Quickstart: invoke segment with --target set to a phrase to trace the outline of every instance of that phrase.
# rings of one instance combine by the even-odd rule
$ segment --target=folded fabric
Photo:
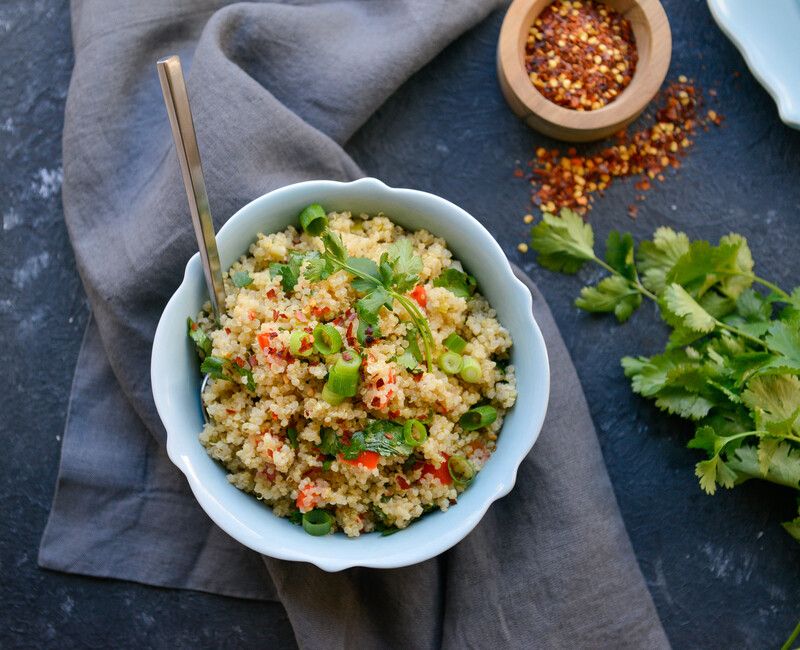
[[[575,371],[542,297],[534,291],[534,311],[546,338],[553,371],[550,411],[539,441],[523,465],[514,492],[493,506],[477,530],[451,551],[429,562],[391,572],[359,569],[328,575],[311,566],[258,557],[220,532],[201,511],[163,450],[163,432],[150,395],[149,359],[152,336],[161,311],[195,246],[154,66],[158,57],[177,52],[184,61],[213,214],[218,226],[241,205],[275,187],[310,178],[352,179],[363,174],[341,147],[398,86],[454,38],[486,16],[498,4],[489,0],[389,0],[229,4],[209,1],[112,3],[85,1],[72,4],[76,64],[68,97],[64,139],[64,211],[76,256],[93,312],[76,370],[56,496],[40,552],[42,567],[283,602],[301,647],[338,647],[563,646],[665,647],[667,643],[626,536]]]

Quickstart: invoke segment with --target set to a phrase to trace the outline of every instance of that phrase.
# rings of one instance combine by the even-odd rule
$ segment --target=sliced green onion
[[[341,396],[350,397],[356,395],[358,383],[360,376],[361,356],[352,350],[345,349],[330,369],[328,380],[326,385],[330,391]]]
[[[427,429],[423,423],[416,419],[411,419],[406,421],[403,428],[404,436],[404,442],[411,447],[416,447],[424,443],[428,437]]]
[[[459,455],[449,457],[447,464],[448,470],[455,483],[459,486],[466,486],[475,478],[476,471],[472,463],[463,456]]]
[[[318,236],[327,228],[328,220],[324,208],[319,204],[315,203],[310,205],[303,209],[299,216],[300,224],[304,231],[314,236]]]
[[[469,383],[475,383],[481,380],[482,376],[482,370],[478,361],[474,358],[470,356],[464,356],[462,365],[460,369],[460,375],[463,380]]]
[[[497,411],[492,405],[485,405],[471,409],[461,416],[459,423],[464,431],[472,431],[492,424],[497,419]]]
[[[333,523],[333,516],[325,510],[315,509],[303,514],[302,521],[302,526],[307,533],[313,536],[322,536],[326,535],[331,531]]]
[[[444,346],[449,350],[455,353],[460,354],[462,353],[467,344],[466,340],[461,337],[457,333],[453,332],[444,340]]]
[[[294,330],[291,334],[289,340],[289,345],[290,353],[294,356],[307,357],[314,351],[313,339],[310,333],[300,330]]]
[[[322,399],[326,402],[332,406],[336,406],[342,403],[345,399],[345,397],[333,392],[326,383],[323,387],[321,395]]]
[[[442,371],[451,375],[456,374],[462,369],[462,357],[458,354],[452,351],[449,351],[442,353],[438,360],[438,364]]]
[[[342,339],[340,334],[336,328],[332,325],[326,324],[320,324],[315,327],[313,332],[314,344],[314,348],[321,354],[325,356],[337,353],[341,349],[342,343]]]

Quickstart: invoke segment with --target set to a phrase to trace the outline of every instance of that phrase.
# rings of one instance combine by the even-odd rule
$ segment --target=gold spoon
[[[196,137],[193,120],[180,59],[176,54],[157,60],[157,69],[171,127],[191,215],[211,304],[217,324],[221,322],[221,315],[225,305],[225,292],[215,235]],[[200,396],[204,420],[208,422],[209,418],[202,397],[210,376],[206,374],[200,388]]]

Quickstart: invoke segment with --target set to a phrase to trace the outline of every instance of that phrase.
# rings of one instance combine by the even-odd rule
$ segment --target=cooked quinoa
[[[452,471],[454,458],[478,472],[494,452],[505,414],[516,401],[515,367],[507,363],[512,340],[486,299],[476,291],[469,299],[433,283],[448,269],[464,271],[443,240],[424,230],[409,233],[382,215],[371,217],[344,212],[327,214],[328,230],[339,235],[349,257],[369,258],[378,264],[392,244],[407,238],[421,262],[417,286],[408,292],[427,320],[432,338],[433,368],[407,354],[414,326],[408,313],[396,299],[390,309],[380,306],[374,334],[359,342],[356,303],[364,294],[354,288],[352,275],[341,269],[316,282],[303,276],[310,262],[303,261],[294,287],[288,292],[273,263],[286,263],[291,253],[325,252],[320,238],[293,227],[272,235],[259,234],[246,255],[232,266],[225,278],[226,302],[219,328],[210,317],[208,304],[191,328],[206,336],[211,358],[224,360],[234,371],[208,382],[203,398],[209,418],[199,438],[209,455],[224,465],[231,483],[268,504],[276,515],[301,523],[303,513],[324,511],[332,529],[354,537],[364,532],[400,530],[433,508],[447,509],[470,482]],[[333,326],[342,338],[342,349],[362,357],[356,394],[334,406],[321,396],[335,357],[324,357],[307,344],[300,357],[291,353],[290,339],[297,330],[310,335],[321,322]],[[412,448],[400,447],[402,453],[363,451],[354,457],[335,452],[372,423],[401,425],[416,419],[427,429],[427,439]],[[476,360],[480,370],[478,380],[467,382],[458,374],[446,374],[436,361],[447,351],[444,341],[455,332],[466,342],[459,355]],[[474,430],[465,430],[460,421],[470,408],[485,405],[497,414],[493,422]],[[397,430],[383,442],[398,443]]]

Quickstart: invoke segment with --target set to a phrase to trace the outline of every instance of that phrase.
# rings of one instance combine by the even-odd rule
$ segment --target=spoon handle
[[[225,292],[215,235],[190,106],[180,60],[177,54],[160,59],[156,64],[177,152],[207,285],[214,314],[218,323],[225,306]]]

